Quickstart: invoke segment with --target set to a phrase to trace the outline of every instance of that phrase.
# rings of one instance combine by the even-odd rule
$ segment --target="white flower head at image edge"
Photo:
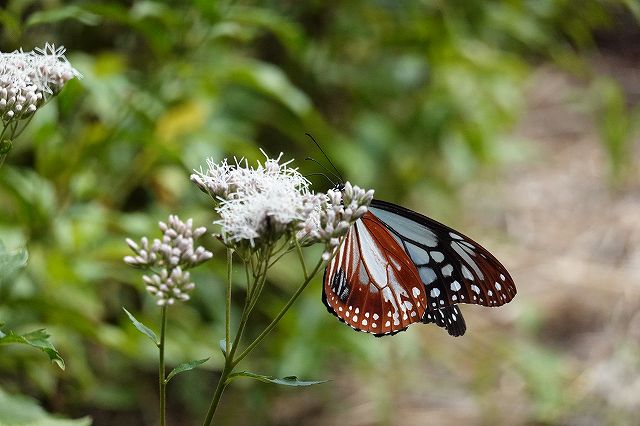
[[[32,51],[26,52],[20,50],[8,53],[0,52],[0,116],[5,125],[10,121],[23,119],[29,117],[52,96],[56,95],[68,81],[81,75],[68,61],[65,56],[65,48],[46,43],[44,48],[37,48]]]
[[[365,191],[345,183],[345,200],[353,204],[344,207],[340,191],[331,191],[327,194],[315,193],[310,190],[310,183],[297,169],[289,166],[293,160],[281,163],[282,153],[275,159],[270,158],[262,151],[266,158],[264,163],[258,162],[256,167],[250,167],[245,159],[234,159],[234,164],[229,164],[227,160],[217,163],[211,158],[207,160],[207,169],[198,171],[191,176],[191,180],[203,191],[209,194],[217,204],[216,209],[221,218],[214,223],[221,226],[221,236],[226,245],[233,247],[260,247],[263,243],[268,245],[285,235],[295,236],[306,245],[319,242],[336,247],[335,242],[345,235],[349,226],[365,213],[373,195],[373,191]]]

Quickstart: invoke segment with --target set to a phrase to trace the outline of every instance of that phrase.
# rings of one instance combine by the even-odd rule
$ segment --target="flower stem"
[[[302,292],[307,286],[323,264],[323,260],[320,260],[311,273],[299,287],[274,319],[252,343],[236,358],[232,362],[231,366],[234,367],[252,351],[276,326]]]
[[[303,270],[304,278],[307,279],[308,277],[308,273],[301,247],[298,240],[295,237],[293,238],[298,256],[301,263],[301,266]]]
[[[214,415],[220,400],[223,392],[227,384],[227,379],[233,368],[228,361],[225,361],[225,366],[222,372],[209,408],[205,419],[203,423],[204,426],[208,426],[211,425]]]
[[[217,385],[203,425],[207,426],[211,425],[222,395],[227,385],[227,381],[229,376],[240,361],[246,357],[273,329],[308,285],[323,264],[321,259],[311,273],[307,274],[303,258],[301,260],[305,274],[305,280],[299,287],[275,318],[251,344],[236,358],[235,355],[248,320],[250,313],[254,307],[265,283],[271,252],[268,252],[262,262],[258,262],[259,271],[254,270],[253,275],[254,280],[248,293],[241,319],[234,341],[230,348],[227,342],[227,351],[225,355],[225,364]],[[250,282],[248,270],[250,265],[245,265],[247,269],[248,290]],[[226,302],[229,303],[229,295]]]
[[[226,325],[225,344],[225,350],[226,352],[225,357],[228,358],[231,349],[230,346],[231,341],[230,334],[231,308],[231,301],[232,279],[233,249],[228,248],[227,251],[227,278],[226,301],[226,312],[225,321]]]
[[[164,357],[165,341],[166,319],[166,306],[162,306],[161,311],[161,323],[160,342],[158,343],[159,353],[159,382],[160,404],[160,426],[166,426],[166,391],[165,368],[165,361]]]

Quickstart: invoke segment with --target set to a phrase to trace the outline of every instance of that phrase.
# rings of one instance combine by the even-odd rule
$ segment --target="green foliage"
[[[307,386],[318,384],[327,383],[329,380],[317,381],[306,381],[300,380],[295,376],[289,376],[281,378],[278,378],[270,376],[266,376],[253,373],[246,371],[242,371],[235,373],[231,374],[227,380],[227,384],[228,383],[235,379],[243,377],[254,379],[262,382],[296,387]]]
[[[4,332],[0,331],[0,345],[15,344],[24,344],[39,349],[45,353],[53,363],[57,364],[63,371],[65,367],[64,361],[59,354],[53,345],[49,340],[49,335],[42,329],[19,335],[11,331],[5,334]]]
[[[2,275],[0,275],[0,286],[9,282],[18,271],[22,269],[27,265],[28,257],[28,252],[25,247],[15,251],[8,251],[0,239],[0,271],[2,271]]]
[[[174,376],[183,372],[192,370],[198,366],[206,362],[210,359],[209,357],[203,359],[195,360],[182,363],[175,367],[166,377],[165,382],[169,382]]]
[[[72,420],[55,417],[48,414],[33,400],[27,397],[16,395],[10,395],[0,388],[0,426],[25,426],[29,425],[50,426],[87,426],[91,424],[91,420],[87,418]]]
[[[594,80],[591,87],[590,102],[603,145],[608,155],[611,169],[611,178],[616,182],[627,176],[632,166],[632,145],[640,127],[640,107],[628,107],[626,98],[619,84],[609,77],[599,77]]]
[[[128,311],[123,306],[123,309],[136,329],[149,338],[156,346],[159,345],[159,340],[156,334],[149,328],[140,322]]]
[[[70,82],[56,99],[43,108],[15,144],[0,173],[0,238],[11,247],[28,247],[30,260],[24,272],[2,288],[0,317],[11,330],[48,328],[70,367],[62,376],[56,369],[42,369],[42,358],[21,350],[0,359],[2,382],[42,396],[62,411],[133,412],[147,406],[155,391],[155,351],[122,316],[121,305],[137,313],[134,326],[157,319],[157,307],[145,296],[138,274],[120,261],[127,252],[124,236],[151,234],[157,221],[171,212],[192,216],[198,225],[209,225],[214,218],[205,198],[188,181],[189,170],[200,167],[207,155],[219,159],[228,154],[259,158],[258,147],[300,160],[308,155],[320,157],[303,133],[312,132],[348,179],[377,191],[377,195],[440,216],[455,214],[457,187],[490,173],[519,148],[507,135],[524,108],[525,81],[534,65],[550,61],[585,74],[584,54],[593,46],[595,32],[611,25],[621,3],[638,14],[634,1],[415,1],[261,2],[239,1],[34,1],[10,0],[0,12],[2,50],[29,49],[47,40],[67,46],[71,63],[85,75],[83,80]],[[409,336],[394,336],[394,344],[357,334],[335,322],[321,305],[317,282],[277,329],[273,343],[254,352],[264,355],[246,368],[311,375],[337,375],[335,363],[383,389],[395,379],[370,373],[393,363],[395,349],[408,359],[403,375],[430,357],[437,367],[445,363],[451,349],[432,345],[423,349]],[[195,297],[171,316],[166,353],[168,365],[208,356],[224,332],[224,265],[221,246],[211,237],[207,243],[217,257],[204,270],[194,271]],[[595,90],[599,124],[615,170],[623,167],[637,119],[618,90],[607,83]],[[280,295],[291,289],[299,275],[286,258],[265,288],[265,302],[256,307],[255,317],[264,321],[282,308]],[[541,414],[564,408],[555,396],[567,390],[565,382],[553,382],[554,392],[547,400],[538,373],[556,361],[548,360],[522,373]],[[185,392],[180,420],[202,417],[205,408],[199,395],[210,390],[190,386]],[[265,389],[251,389],[250,399],[266,413],[270,396]],[[533,349],[522,356],[524,366],[528,359],[547,352]],[[215,358],[203,368],[218,371],[222,363]],[[300,161],[298,165],[308,174],[319,170]],[[488,344],[489,352],[505,342],[499,339]],[[11,254],[15,266],[26,254]],[[371,398],[391,398],[371,390]],[[331,185],[316,179],[319,189]]]

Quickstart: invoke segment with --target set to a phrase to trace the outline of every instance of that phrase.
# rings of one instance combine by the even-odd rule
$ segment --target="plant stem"
[[[205,426],[211,425],[222,395],[227,385],[228,378],[238,363],[248,355],[269,333],[277,324],[308,285],[320,268],[324,262],[321,259],[310,274],[307,274],[303,258],[301,258],[302,267],[305,274],[305,280],[299,287],[275,318],[251,344],[235,359],[235,355],[248,320],[250,313],[255,306],[266,281],[267,272],[270,265],[270,258],[273,251],[269,251],[258,265],[258,271],[253,269],[253,283],[250,282],[249,265],[245,264],[247,275],[247,286],[248,292],[240,323],[233,343],[230,349],[227,336],[227,350],[225,356],[225,364],[214,393],[213,397],[203,424]],[[230,306],[230,299],[228,293],[227,300],[228,306]],[[250,264],[252,269],[255,265],[252,261]],[[229,326],[228,317],[227,318],[227,330]],[[231,278],[229,274],[229,282]]]
[[[205,419],[203,423],[204,426],[208,426],[211,425],[214,415],[220,400],[223,392],[227,384],[226,381],[233,368],[228,361],[225,361],[225,366],[222,372],[219,380],[213,397]]]
[[[160,426],[166,426],[166,391],[165,368],[164,352],[165,346],[166,314],[166,306],[162,306],[161,311],[161,324],[160,341],[158,345],[159,351],[159,382],[160,404]]]
[[[227,278],[226,301],[226,312],[225,321],[226,325],[225,344],[225,349],[226,353],[225,357],[228,358],[231,349],[230,346],[231,341],[230,334],[231,308],[232,275],[233,249],[228,248],[227,251]]]
[[[227,344],[225,356],[225,364],[217,385],[203,425],[207,426],[211,424],[215,413],[223,392],[226,386],[226,381],[229,375],[234,370],[231,362],[239,344],[239,342],[247,322],[252,291],[257,285],[255,271],[254,274],[254,283],[251,282],[250,265],[254,265],[254,261],[245,261],[245,268],[247,283],[247,294],[239,326],[232,344],[227,339]],[[230,308],[230,300],[228,294],[227,299],[228,308]],[[227,330],[230,330],[229,319],[227,319]]]
[[[295,243],[296,250],[303,270],[304,278],[306,279],[308,278],[308,274],[306,265],[302,251],[301,247],[297,239],[297,238],[294,237],[293,239]]]
[[[234,367],[252,351],[269,333],[278,323],[302,292],[307,286],[323,264],[323,260],[320,260],[311,273],[299,287],[275,318],[251,344],[236,358],[232,361],[232,367]]]

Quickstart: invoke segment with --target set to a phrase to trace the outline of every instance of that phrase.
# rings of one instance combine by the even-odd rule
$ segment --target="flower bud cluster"
[[[68,81],[75,77],[81,77],[80,73],[69,63],[64,55],[65,51],[64,47],[57,47],[47,43],[44,48],[37,48],[33,51],[25,52],[21,50],[9,53],[0,53],[0,117],[5,124],[12,120],[19,120],[31,116],[47,99],[51,95],[57,94]]]
[[[155,239],[151,243],[147,237],[142,238],[139,244],[130,239],[125,240],[136,256],[125,256],[124,261],[131,266],[153,270],[152,274],[143,276],[147,291],[158,299],[157,304],[161,306],[173,304],[177,301],[186,301],[190,299],[188,293],[196,286],[190,280],[190,274],[186,270],[202,263],[214,256],[202,246],[194,247],[194,241],[200,237],[206,232],[206,228],[200,227],[194,230],[192,219],[182,222],[176,215],[170,215],[168,223],[158,222],[163,235],[162,239]]]
[[[319,208],[300,226],[301,230],[297,236],[306,244],[320,242],[325,244],[325,250],[323,254],[323,259],[328,260],[333,252],[339,245],[351,226],[366,213],[373,198],[374,190],[366,191],[347,182],[341,190],[329,190]]]
[[[316,195],[309,190],[309,181],[300,174],[297,169],[289,167],[291,161],[280,163],[282,154],[273,160],[265,154],[266,159],[264,163],[258,162],[257,167],[250,167],[245,159],[235,160],[235,165],[229,165],[226,160],[216,164],[211,158],[207,160],[207,170],[193,173],[190,178],[201,190],[209,194],[217,204],[216,210],[221,218],[213,223],[221,226],[221,236],[226,245],[238,249],[248,248],[253,249],[273,243],[286,234],[296,232],[300,223],[304,222],[315,206],[319,204],[321,195]]]

